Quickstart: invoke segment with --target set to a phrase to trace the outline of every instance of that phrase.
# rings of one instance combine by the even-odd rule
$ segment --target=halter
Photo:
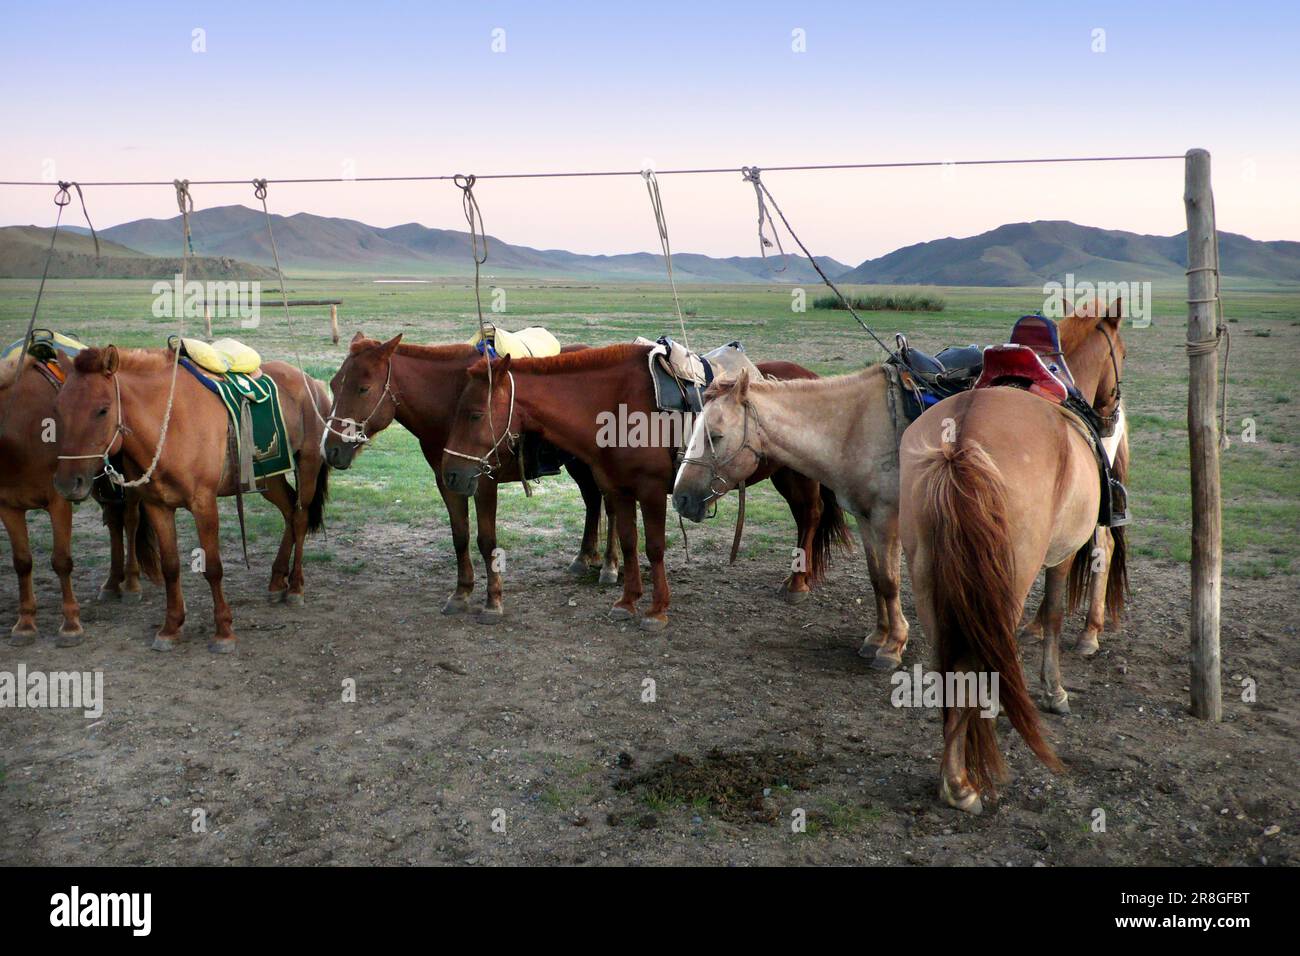
[[[752,413],[756,432],[761,426],[758,413],[747,400],[741,404],[743,416],[742,440],[738,448],[724,459],[719,459],[711,441],[709,443],[709,454],[707,459],[682,457],[681,465],[694,464],[709,468],[709,478],[708,483],[709,495],[704,504],[718,500],[726,494],[728,489],[724,487],[719,488],[719,482],[724,486],[727,480],[720,472],[744,451],[748,450],[756,459],[755,468],[765,460],[765,455],[749,442],[749,421]],[[707,429],[707,425],[701,416],[701,425]]]
[[[386,379],[383,391],[366,417],[360,421],[349,418],[341,418],[334,414],[334,408],[337,404],[337,397],[325,424],[325,430],[322,436],[322,448],[325,435],[333,434],[346,443],[361,444],[368,443],[370,439],[366,432],[366,427],[382,405],[386,397],[391,399],[395,408],[401,406],[396,393],[391,385],[392,375],[392,356],[388,360]],[[340,430],[332,426],[336,421],[344,425],[344,429]]]
[[[510,385],[510,401],[505,431],[500,437],[496,436],[495,429],[491,422],[492,395],[490,387],[487,402],[489,423],[495,441],[483,456],[476,456],[454,450],[445,446],[443,453],[478,463],[480,475],[491,478],[495,470],[501,467],[499,450],[504,442],[508,450],[512,450],[519,436],[511,432],[515,407],[515,382],[511,371],[506,372]],[[497,455],[495,466],[491,460],[493,455]]]
[[[1107,341],[1111,361],[1115,376],[1115,383],[1111,391],[1111,397],[1114,401],[1114,407],[1110,414],[1104,416],[1098,415],[1101,425],[1100,433],[1101,437],[1111,437],[1114,433],[1120,413],[1121,385],[1121,377],[1115,350],[1115,344],[1114,340],[1104,327],[1104,321],[1099,321],[1096,326],[1097,330],[1101,332]]]
[[[113,467],[110,461],[113,446],[119,438],[132,434],[132,430],[125,425],[122,401],[118,377],[115,373],[112,377],[115,387],[117,410],[117,423],[106,447],[102,453],[98,454],[72,455],[58,455],[57,460],[80,460],[103,459],[103,468],[95,477],[96,479],[102,475],[107,476],[111,482],[121,485],[125,485],[125,477]]]

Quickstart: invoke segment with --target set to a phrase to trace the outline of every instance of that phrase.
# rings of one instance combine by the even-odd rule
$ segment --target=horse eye
[[[108,407],[106,406],[98,410],[97,417],[105,417],[108,413]]]
[[[711,432],[709,435],[710,441],[716,444],[721,442],[723,437],[720,433],[715,432]]]
[[[472,412],[468,414],[471,421],[478,421],[483,418],[483,414],[480,412]]]
[[[360,386],[358,390],[360,394],[367,394],[370,390],[371,386],[367,385],[363,385],[365,386]]]

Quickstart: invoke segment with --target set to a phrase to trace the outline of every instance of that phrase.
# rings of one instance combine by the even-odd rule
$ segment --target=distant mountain
[[[970,238],[947,238],[916,244],[865,262],[837,279],[846,284],[1035,286],[1073,274],[1077,280],[1106,281],[1181,279],[1186,268],[1186,233],[1168,237],[1081,226],[1067,221],[1041,221],[1005,225]],[[1219,233],[1221,270],[1225,276],[1300,281],[1300,242],[1260,242],[1237,234]]]
[[[470,267],[470,239],[465,231],[430,228],[414,222],[383,229],[352,220],[301,213],[291,216],[271,216],[276,245],[285,269],[392,275],[464,275]],[[662,258],[659,254],[585,255],[559,250],[541,250],[511,244],[490,236],[487,274],[660,281],[665,274]],[[202,209],[191,216],[191,233],[196,254],[230,257],[266,266],[273,263],[263,212],[239,205]],[[793,255],[782,272],[780,257],[734,257],[721,259],[684,252],[673,256],[674,274],[685,282],[778,282],[801,283],[820,281],[807,261]],[[165,220],[147,219],[118,225],[101,231],[103,237],[149,254],[175,256],[181,241],[180,217]],[[817,260],[832,277],[850,267],[828,257]]]
[[[100,257],[96,259],[94,243],[88,232],[77,229],[70,231],[60,228],[49,270],[50,278],[147,278],[170,279],[181,270],[181,260],[178,256],[162,257],[148,255],[100,236]],[[0,277],[39,277],[44,267],[52,232],[50,228],[31,226],[0,227]],[[273,271],[225,257],[198,257],[190,260],[187,276],[197,279],[268,279],[274,275]]]

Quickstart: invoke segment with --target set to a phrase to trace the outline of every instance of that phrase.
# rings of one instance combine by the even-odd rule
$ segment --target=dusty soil
[[[751,545],[735,568],[692,543],[692,565],[673,550],[674,619],[668,632],[651,635],[605,620],[613,593],[564,572],[570,553],[515,561],[507,578],[507,617],[494,627],[437,613],[454,579],[446,526],[431,520],[402,528],[370,527],[354,536],[361,572],[341,561],[309,563],[306,607],[267,606],[262,599],[270,554],[254,554],[254,572],[233,566],[226,576],[242,650],[224,658],[207,652],[211,602],[201,577],[186,573],[189,641],[171,655],[148,649],[162,615],[162,594],[147,584],[143,605],[92,603],[102,572],[82,564],[77,575],[89,640],[77,649],[54,648],[57,585],[46,567],[37,574],[45,635],[33,648],[0,647],[0,669],[103,670],[108,704],[99,721],[68,711],[0,711],[0,863],[242,863],[504,863],[1267,864],[1296,863],[1300,846],[1294,774],[1298,747],[1295,579],[1228,584],[1224,593],[1225,720],[1213,726],[1186,716],[1186,565],[1138,566],[1130,618],[1091,661],[1067,653],[1063,666],[1074,714],[1044,718],[1069,771],[1053,777],[1003,725],[1012,774],[1000,800],[974,819],[937,802],[938,714],[889,706],[890,679],[855,655],[874,614],[862,557],[840,560],[823,588],[797,608],[778,600],[783,554]],[[103,550],[96,515],[84,508],[77,515],[77,547]],[[6,629],[16,614],[11,576],[5,568],[0,615]],[[904,665],[929,660],[927,637],[915,627]],[[1258,682],[1258,702],[1241,701],[1241,679]],[[206,810],[207,832],[192,832],[196,808]],[[356,703],[342,702],[346,678],[356,680]],[[791,832],[797,810],[807,816],[806,832]],[[1031,646],[1025,665],[1036,676],[1039,656]],[[1105,812],[1105,832],[1093,831],[1096,809]]]

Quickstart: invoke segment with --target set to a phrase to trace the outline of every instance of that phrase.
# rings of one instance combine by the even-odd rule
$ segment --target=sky
[[[1219,228],[1261,239],[1300,239],[1300,4],[1290,1],[1227,3],[947,2],[542,3],[39,3],[0,0],[0,180],[232,179],[518,172],[1182,153],[1194,146],[1212,151]],[[763,179],[811,251],[853,264],[915,242],[975,234],[1007,222],[1052,218],[1143,233],[1174,234],[1184,229],[1182,161],[767,173]],[[487,231],[507,242],[593,254],[657,250],[656,226],[641,179],[483,181],[476,190]],[[312,212],[386,226],[412,222],[464,229],[459,190],[448,182],[370,183],[272,185],[267,201],[275,213]],[[674,251],[727,255],[758,254],[755,196],[738,174],[663,177],[661,189]],[[87,187],[85,199],[95,226],[177,214],[171,187]],[[0,186],[0,224],[53,223],[53,187]],[[195,187],[196,207],[254,202],[251,186]]]

